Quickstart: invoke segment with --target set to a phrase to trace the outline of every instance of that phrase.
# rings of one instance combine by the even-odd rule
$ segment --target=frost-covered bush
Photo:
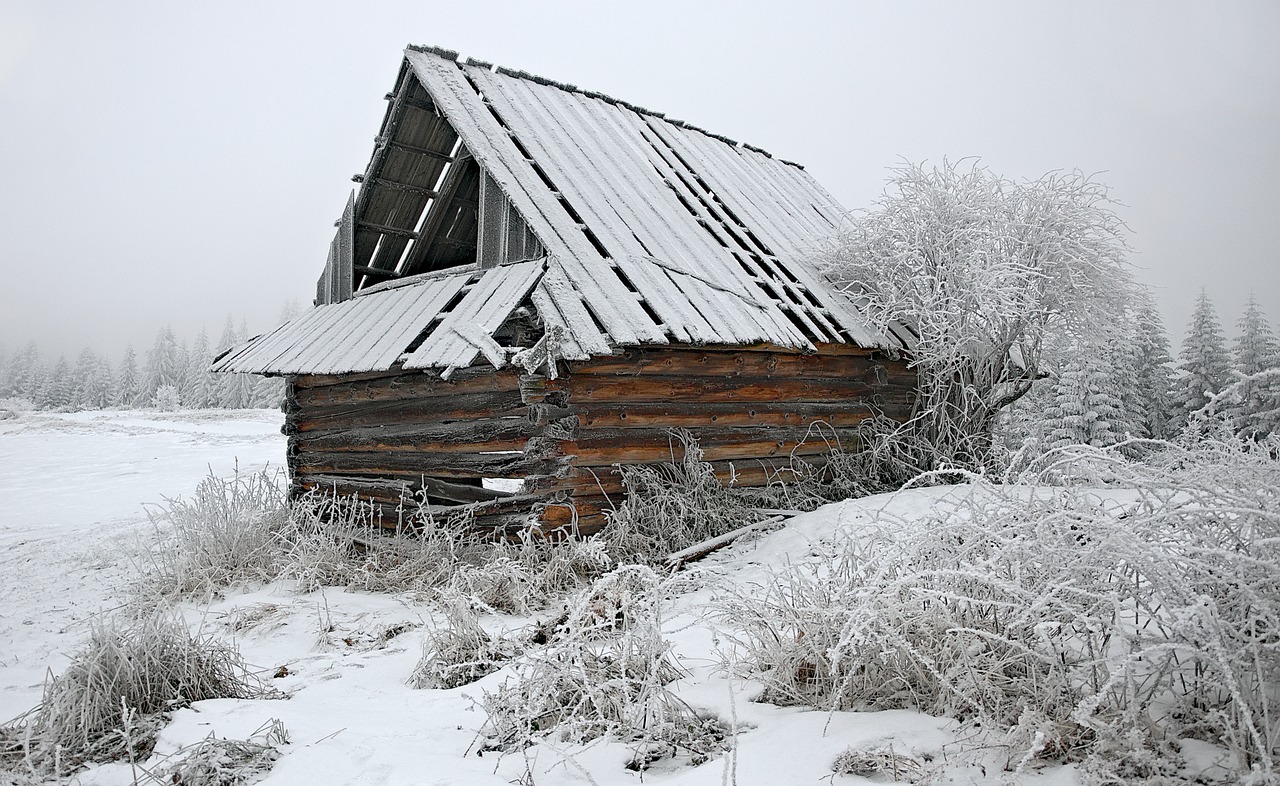
[[[441,596],[441,603],[444,613],[444,624],[434,628],[426,635],[422,657],[407,682],[412,688],[450,689],[469,684],[495,671],[514,656],[519,648],[513,639],[496,639],[481,627],[479,615],[469,599],[456,593],[444,592]]]
[[[461,563],[480,563],[489,546],[477,537],[436,526],[429,517],[410,509],[397,527],[385,528],[378,508],[357,499],[313,491],[293,503],[291,515],[291,528],[286,541],[287,554],[282,576],[297,580],[304,592],[322,586],[343,586],[373,591],[416,591],[429,589],[446,583]]]
[[[514,675],[495,691],[486,693],[481,703],[488,717],[482,731],[488,748],[516,751],[545,739],[581,744],[608,735],[629,743],[636,752],[635,768],[643,768],[659,758],[686,754],[697,764],[723,748],[726,732],[717,720],[700,715],[667,687],[683,674],[670,656],[670,645],[662,635],[659,606],[661,582],[651,569],[636,564],[618,568],[575,596],[560,621],[550,631],[544,648],[530,653],[513,665]]]
[[[1280,628],[1280,473],[1273,459],[1226,454],[1225,459],[1186,452],[1169,466],[1118,465],[1136,487],[1122,509],[1083,489],[977,486],[952,509],[910,526],[881,514],[874,524],[849,533],[824,563],[793,566],[775,577],[761,593],[741,591],[720,609],[765,685],[764,701],[837,709],[918,708],[1005,732],[1013,763],[1040,757],[1083,761],[1094,779],[1135,782],[1164,773],[1176,762],[1176,737],[1201,738],[1227,748],[1239,774],[1256,771],[1275,778],[1280,744]]]
[[[609,515],[609,520],[600,536],[611,554],[620,562],[662,563],[671,553],[745,525],[758,517],[741,497],[725,487],[709,464],[702,460],[702,452],[696,441],[686,432],[675,432],[672,441],[679,441],[683,456],[678,463],[647,465],[619,465],[626,497]]]
[[[164,714],[202,700],[216,698],[249,698],[257,693],[237,650],[207,637],[193,636],[181,620],[155,616],[138,619],[118,619],[94,622],[88,639],[73,656],[66,670],[46,683],[42,703],[3,735],[11,742],[6,757],[23,761],[39,773],[66,774],[89,762],[119,759],[142,760],[149,754]]]
[[[174,760],[159,770],[160,782],[185,786],[237,786],[258,782],[271,770],[280,754],[277,746],[288,744],[288,734],[283,724],[274,719],[246,740],[219,738],[212,733],[203,740],[181,750],[170,758]]]
[[[245,582],[270,580],[280,572],[285,551],[282,540],[290,526],[289,510],[278,472],[264,471],[242,475],[238,470],[232,478],[224,479],[211,474],[202,480],[191,498],[167,499],[159,509],[149,513],[155,532],[155,540],[142,556],[142,589],[166,596],[210,595],[223,588]]]
[[[175,411],[180,408],[181,404],[179,389],[173,385],[162,385],[156,391],[151,400],[151,407],[160,411]]]

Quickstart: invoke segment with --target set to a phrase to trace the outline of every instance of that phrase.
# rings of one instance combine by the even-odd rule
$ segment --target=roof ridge
[[[763,148],[714,133],[684,121],[667,117],[665,113],[648,109],[597,91],[583,89],[573,84],[560,82],[525,71],[507,67],[471,57],[460,60],[458,51],[441,47],[410,44],[407,50],[435,55],[456,63],[458,67],[471,66],[509,77],[524,80],[578,94],[590,99],[598,100],[627,109],[641,115],[650,116],[668,123],[678,128],[697,132],[735,148],[759,154],[783,164],[804,170],[803,165],[775,156]]]

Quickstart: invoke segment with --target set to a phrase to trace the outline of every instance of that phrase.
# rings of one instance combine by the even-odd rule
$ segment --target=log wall
[[[825,345],[814,355],[767,347],[689,347],[628,349],[615,356],[562,364],[557,378],[479,367],[458,372],[449,382],[421,372],[292,377],[285,401],[292,492],[320,487],[382,503],[387,522],[395,524],[394,508],[404,497],[422,493],[441,516],[471,516],[479,527],[515,527],[534,509],[546,529],[576,524],[583,534],[597,529],[622,486],[614,465],[679,461],[682,450],[671,429],[688,429],[722,478],[747,487],[785,478],[793,454],[817,461],[833,448],[858,449],[858,424],[877,413],[901,421],[908,416],[914,399],[915,377],[903,361],[845,345]],[[482,478],[525,478],[525,492],[512,495],[481,488]]]

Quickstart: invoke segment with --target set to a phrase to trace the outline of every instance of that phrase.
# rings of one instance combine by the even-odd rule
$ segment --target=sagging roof
[[[528,296],[544,325],[557,327],[561,358],[581,359],[630,345],[671,343],[748,344],[763,342],[809,350],[821,342],[851,343],[870,348],[900,348],[902,344],[873,330],[863,316],[806,261],[818,245],[833,234],[846,211],[800,167],[762,151],[612,98],[477,61],[460,62],[452,51],[410,46],[359,191],[348,205],[320,285],[319,302],[335,301],[219,359],[214,370],[262,373],[335,373],[386,369],[403,357],[409,368],[451,368],[475,361],[481,340],[470,327],[470,344],[432,322],[453,311],[432,312],[438,292],[472,286],[461,307],[489,282],[524,276],[486,301],[489,336]],[[415,276],[472,263],[482,269],[536,257],[538,265],[451,274],[420,281]]]

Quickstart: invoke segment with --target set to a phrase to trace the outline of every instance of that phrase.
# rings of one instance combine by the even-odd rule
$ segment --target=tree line
[[[1011,181],[969,159],[932,166],[907,162],[893,168],[883,196],[870,208],[853,216],[822,260],[828,277],[859,302],[878,327],[905,337],[920,383],[915,416],[894,434],[910,438],[898,443],[918,468],[1001,471],[1012,458],[1066,445],[1106,447],[1134,438],[1158,440],[1220,432],[1224,426],[1245,439],[1261,440],[1280,432],[1280,355],[1273,332],[1256,300],[1247,305],[1234,346],[1229,348],[1208,296],[1201,294],[1176,363],[1149,291],[1135,280],[1128,259],[1127,230],[1105,185],[1080,172],[1053,172],[1035,180]]]
[[[282,380],[242,374],[212,374],[208,370],[214,356],[247,338],[245,325],[228,318],[216,343],[211,344],[204,329],[192,340],[178,339],[170,326],[162,327],[142,359],[129,344],[118,363],[86,347],[71,361],[64,355],[48,362],[35,341],[8,351],[0,347],[0,397],[34,409],[68,411],[116,408],[154,408],[168,410],[183,408],[266,408],[279,406],[283,392]]]
[[[1128,438],[1171,439],[1212,419],[1225,424],[1239,436],[1253,440],[1280,433],[1280,345],[1261,305],[1251,297],[1236,324],[1236,337],[1229,342],[1209,296],[1204,291],[1198,297],[1175,363],[1159,317],[1145,293],[1137,292],[1138,305],[1127,315],[1116,315],[1122,324],[1115,334],[1089,338],[1076,337],[1052,351],[1044,380],[1010,412],[1009,423],[1012,434],[1037,438],[1046,449],[1075,444],[1108,447]]]

